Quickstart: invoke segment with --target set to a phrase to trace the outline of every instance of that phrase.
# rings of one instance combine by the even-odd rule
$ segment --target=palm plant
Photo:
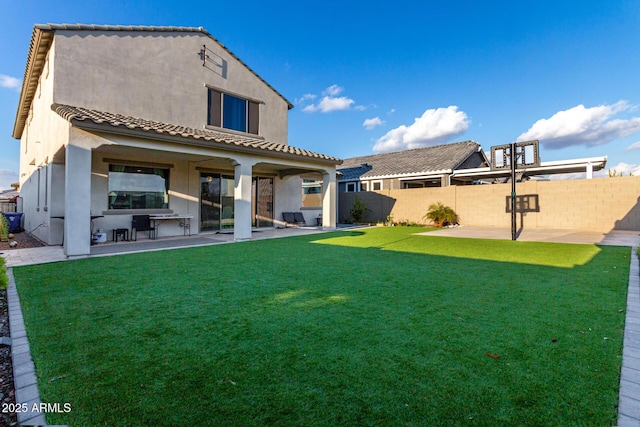
[[[439,228],[443,227],[446,225],[452,225],[457,223],[458,217],[454,210],[451,208],[442,204],[441,202],[436,202],[438,203],[431,204],[427,213],[424,217],[431,221],[433,225]]]

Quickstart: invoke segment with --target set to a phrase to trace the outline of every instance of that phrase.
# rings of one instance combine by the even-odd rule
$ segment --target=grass
[[[8,278],[6,274],[6,271],[5,262],[4,258],[0,257],[0,289],[6,289],[8,285]]]
[[[412,235],[424,229],[393,227],[93,259],[18,268],[14,270],[44,403],[72,403],[70,414],[47,414],[48,423],[90,426],[158,425],[453,426],[615,425],[630,250],[625,247],[456,239]]]

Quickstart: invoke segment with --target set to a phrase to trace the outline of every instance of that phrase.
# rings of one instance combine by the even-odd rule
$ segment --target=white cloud
[[[397,151],[436,145],[447,142],[453,138],[465,133],[469,125],[469,120],[467,116],[463,111],[458,111],[458,106],[450,106],[446,108],[428,109],[423,113],[421,117],[415,119],[413,124],[408,126],[402,125],[390,131],[379,139],[373,148],[374,152],[384,152]]]
[[[594,176],[604,176],[609,177],[609,170],[616,171],[617,175],[621,174],[625,176],[629,176],[631,172],[635,176],[640,176],[640,165],[636,164],[630,164],[623,162],[621,162],[616,165],[612,167],[606,168],[594,174]]]
[[[367,130],[369,130],[373,129],[378,126],[379,126],[385,123],[377,116],[376,117],[369,119],[364,120],[363,125]]]
[[[338,95],[345,90],[344,89],[344,88],[334,84],[323,91],[323,95],[334,97]]]
[[[315,112],[319,111],[325,113],[342,110],[349,110],[355,102],[353,99],[343,96],[336,96],[344,91],[344,88],[334,84],[326,89],[322,92],[323,96],[317,104],[310,104],[303,108],[303,112]],[[315,99],[315,95],[308,94],[303,96],[301,99],[310,100]],[[362,110],[366,108],[361,106],[356,106],[356,110]]]
[[[11,189],[11,184],[18,182],[18,174],[12,170],[6,169],[0,169],[0,191],[5,190]]]
[[[300,98],[295,100],[296,103],[299,104],[309,100],[313,100],[317,97],[315,94],[307,93],[309,94],[305,94]]]
[[[309,105],[302,110],[308,112],[314,112],[319,111],[325,113],[333,111],[342,110],[346,110],[350,108],[353,103],[354,105],[355,100],[345,97],[338,97],[324,96],[318,104],[313,104]]]
[[[628,146],[625,150],[626,151],[630,151],[636,149],[640,149],[640,141],[638,141]]]
[[[21,84],[22,83],[20,79],[6,75],[2,74],[0,74],[0,87],[11,89],[20,90]]]
[[[344,110],[348,109],[355,101],[352,99],[345,97],[336,97],[324,96],[318,105],[318,108],[323,112],[328,112],[338,110]]]
[[[611,105],[602,105],[595,107],[587,108],[581,105],[556,113],[548,119],[540,119],[531,126],[528,131],[520,135],[516,140],[521,141],[538,139],[543,146],[549,149],[558,149],[576,145],[593,146],[606,144],[616,139],[625,137],[640,131],[640,117],[634,117],[630,119],[611,119],[616,115],[625,111],[631,111],[635,109],[624,100]]]

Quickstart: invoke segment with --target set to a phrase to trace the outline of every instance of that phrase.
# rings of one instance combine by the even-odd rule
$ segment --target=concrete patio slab
[[[121,241],[117,243],[110,242],[96,245],[91,247],[91,254],[86,257],[101,256],[107,256],[121,254],[175,249],[179,248],[205,246],[235,242],[233,233],[205,233],[197,235],[160,238],[156,240],[141,239],[137,241]],[[63,246],[46,246],[36,248],[12,249],[0,252],[0,257],[4,257],[7,268],[30,265],[64,261],[70,260],[65,256]],[[282,229],[258,229],[253,231],[249,241],[321,233],[328,232],[320,227],[291,227]],[[355,227],[340,227],[343,229]]]
[[[636,231],[614,230],[606,233],[586,230],[546,229],[525,228],[519,234],[517,240],[522,241],[552,242],[563,243],[586,244],[612,245],[617,246],[636,246],[640,240],[640,232]],[[433,231],[419,234],[427,236],[434,236],[468,238],[511,240],[511,228],[506,228],[471,226],[460,226]]]

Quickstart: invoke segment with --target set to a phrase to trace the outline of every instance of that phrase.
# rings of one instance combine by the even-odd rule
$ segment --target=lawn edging
[[[618,427],[637,426],[640,421],[640,396],[638,392],[640,388],[640,338],[640,260],[638,256],[638,247],[633,246],[631,250],[628,293],[627,298],[626,317],[625,321],[622,363],[620,379],[618,414]]]
[[[6,273],[8,279],[7,296],[9,311],[9,320],[12,344],[11,349],[16,406],[20,408],[17,414],[19,425],[28,424],[47,426],[44,413],[40,409],[40,398],[34,364],[31,355],[25,326],[12,268],[7,268]]]

